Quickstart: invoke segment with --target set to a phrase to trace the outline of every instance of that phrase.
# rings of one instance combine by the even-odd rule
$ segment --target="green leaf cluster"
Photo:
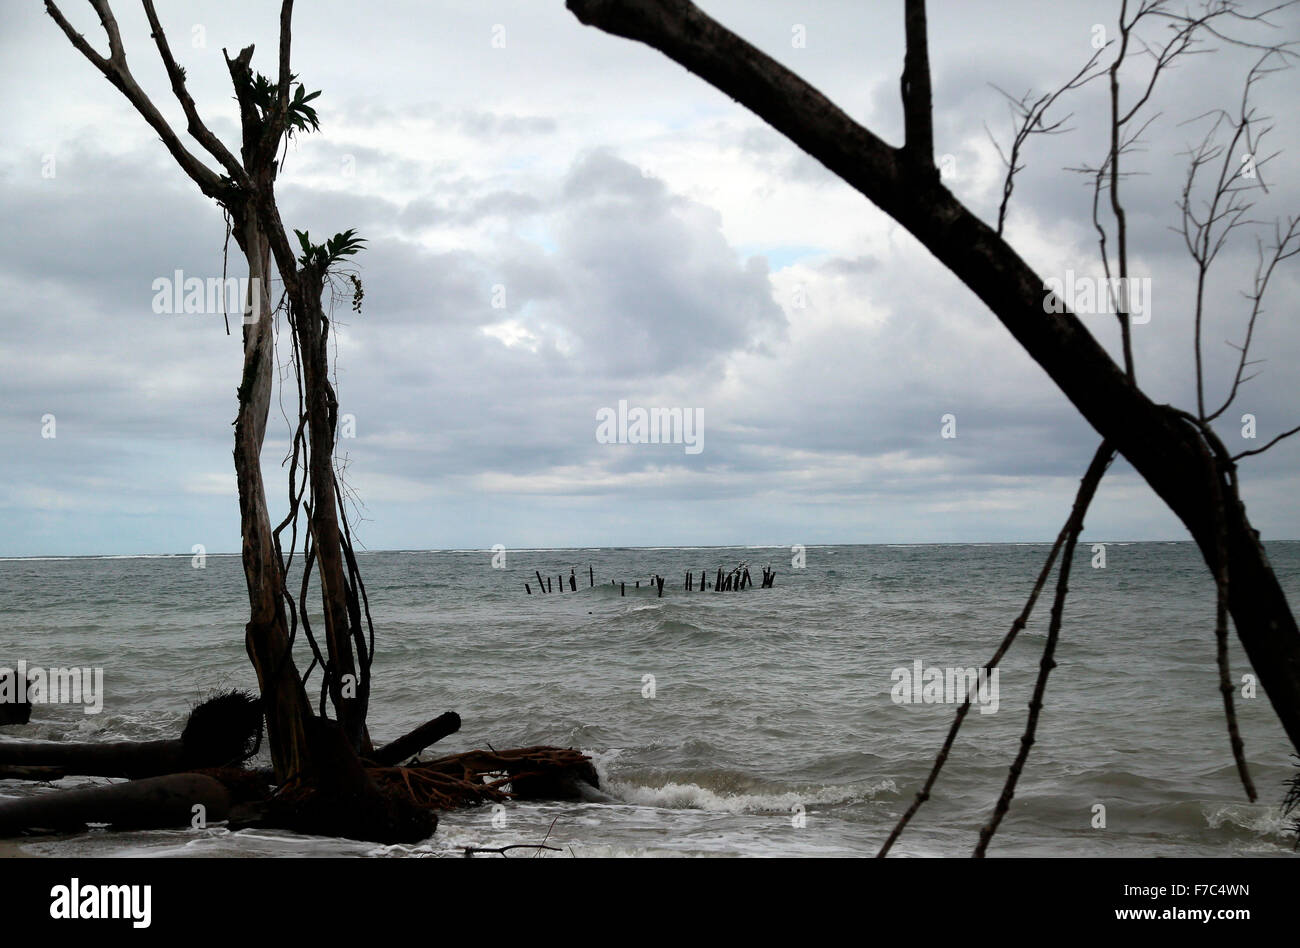
[[[320,90],[307,94],[303,83],[295,83],[298,77],[295,73],[289,77],[290,86],[293,91],[289,97],[285,125],[289,134],[319,130],[319,119],[314,107],[308,104],[322,94]],[[250,99],[257,109],[264,124],[278,101],[279,85],[260,73],[255,73],[248,90]]]
[[[362,238],[356,237],[354,228],[330,237],[324,244],[311,244],[308,232],[294,230],[303,252],[299,259],[300,266],[313,268],[323,275],[342,258],[354,255],[359,252],[366,241]]]

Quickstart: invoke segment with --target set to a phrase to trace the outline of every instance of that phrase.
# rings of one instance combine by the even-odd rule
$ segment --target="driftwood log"
[[[191,773],[171,775],[98,787],[49,793],[6,801],[0,805],[0,837],[12,837],[27,832],[46,830],[58,832],[80,832],[89,823],[109,823],[116,829],[142,829],[190,826],[196,816],[195,806],[201,804],[205,821],[222,821],[228,817],[232,796],[223,783],[211,776]]]
[[[123,741],[92,743],[75,743],[24,741],[0,742],[0,779],[28,779],[47,780],[69,775],[139,778],[179,773],[193,768],[198,764],[187,765],[183,741],[178,739],[145,742]],[[211,766],[225,761],[210,761]]]
[[[374,751],[370,759],[375,763],[382,766],[394,766],[415,755],[440,740],[458,731],[462,721],[456,712],[446,712],[398,739]]]
[[[260,742],[262,714],[260,702],[250,694],[234,691],[205,700],[192,711],[179,739],[140,742],[130,741],[83,743],[28,741],[0,741],[0,779],[24,779],[49,780],[71,775],[142,778],[231,765],[246,760],[255,753]]]

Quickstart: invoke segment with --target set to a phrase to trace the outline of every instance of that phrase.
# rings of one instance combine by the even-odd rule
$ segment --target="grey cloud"
[[[368,508],[361,536],[371,547],[462,546],[490,542],[748,542],[797,533],[800,541],[1051,537],[1097,436],[975,298],[914,243],[902,238],[879,251],[880,215],[790,142],[660,55],[578,27],[559,3],[510,7],[510,48],[494,58],[476,5],[366,9],[327,4],[299,44],[301,72],[322,88],[325,129],[292,149],[279,189],[286,224],[319,235],[356,227],[371,241],[357,262],[367,290],[363,314],[335,308],[341,410],[355,415],[359,437],[340,445]],[[0,513],[3,553],[238,548],[236,499],[219,491],[230,470],[230,427],[241,354],[216,317],[161,317],[149,311],[151,280],[177,269],[210,275],[220,269],[221,214],[186,182],[155,138],[32,7],[3,35],[13,132],[0,151],[0,212],[11,225],[0,239]],[[986,123],[1003,133],[1005,112],[989,81],[1013,91],[1052,88],[1088,54],[1079,41],[1098,14],[1091,4],[1008,4],[995,21],[975,4],[931,5],[937,139],[958,155],[957,194],[971,199],[963,172]],[[1171,84],[1147,152],[1125,184],[1134,259],[1154,268],[1162,311],[1135,335],[1140,378],[1155,397],[1187,404],[1191,391],[1187,264],[1168,230],[1178,153],[1192,132],[1176,122],[1239,89],[1239,61],[1202,56]],[[899,133],[900,10],[844,4],[774,6],[720,2],[709,8],[894,143]],[[843,187],[849,235],[800,263],[809,309],[782,308],[791,274],[736,251],[743,224],[676,183],[646,176],[622,156],[678,138],[735,152],[758,193]],[[1034,266],[1039,252],[1094,262],[1087,190],[1061,167],[1100,155],[1098,86],[1063,105],[1078,112],[1074,134],[1034,141],[1018,183],[1008,231]],[[1296,423],[1293,375],[1300,343],[1285,306],[1300,291],[1293,268],[1280,274],[1258,339],[1265,372],[1242,391],[1239,409],[1257,413],[1262,439]],[[692,458],[673,445],[601,445],[594,440],[595,410],[618,401],[702,408],[707,450]],[[1221,393],[1242,322],[1238,290],[1253,268],[1249,240],[1221,260],[1206,335],[1211,392]],[[1243,464],[1246,499],[1266,536],[1295,535],[1294,444]],[[1088,526],[1131,536],[1183,535],[1130,471],[1116,465]],[[234,129],[219,111],[230,95],[217,49],[183,51],[196,96],[228,142]],[[266,56],[273,17],[238,4],[199,10],[214,26],[230,17]],[[1276,145],[1297,153],[1283,75],[1261,87],[1261,104],[1277,118]],[[280,506],[284,429],[276,406],[264,462],[273,505]],[[137,11],[129,13],[131,50],[152,91],[167,92],[160,74],[148,73]],[[1268,208],[1295,209],[1295,175],[1278,173]],[[355,38],[364,24],[385,48],[382,58],[361,52]],[[40,179],[39,157],[57,145],[58,178]],[[59,439],[41,441],[40,414],[58,415]],[[1115,353],[1114,321],[1094,320],[1092,330]],[[957,414],[959,438],[940,439],[940,415]],[[793,22],[808,25],[808,49],[790,47]],[[996,189],[975,202],[986,221],[996,212]],[[1032,45],[1005,26],[1011,21],[1034,26]],[[439,143],[451,139],[481,158],[467,161]],[[1230,415],[1219,430],[1245,448]],[[505,287],[505,309],[493,308],[495,285]],[[31,87],[34,63],[50,78]]]

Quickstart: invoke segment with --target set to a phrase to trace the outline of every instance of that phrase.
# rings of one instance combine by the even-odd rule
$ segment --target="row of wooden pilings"
[[[535,574],[538,584],[540,593],[549,593],[553,591],[553,586],[549,577],[543,578],[539,570],[535,570]],[[576,572],[571,568],[569,576],[567,580],[570,591],[576,591],[577,587]],[[557,578],[561,592],[565,591],[566,578],[560,573]],[[594,586],[594,570],[589,565],[589,585]],[[532,591],[530,584],[525,583],[526,592],[531,595]]]
[[[754,585],[748,566],[743,564],[725,573],[720,566],[711,586],[709,582],[707,571],[702,570],[697,584],[692,571],[685,573],[683,591],[704,591],[711,590],[716,592],[739,591]],[[561,593],[565,591],[567,580],[568,591],[577,592],[576,570],[571,567],[568,579],[561,573],[556,577]],[[544,578],[538,569],[534,571],[540,593],[550,593],[554,591],[554,585],[549,576]],[[763,568],[760,579],[760,588],[773,588],[776,574],[768,565]],[[656,589],[658,597],[662,597],[665,583],[665,578],[655,573],[650,580],[650,588]],[[626,582],[611,580],[611,584],[619,587],[621,596],[626,596]],[[594,570],[589,564],[589,587],[594,587]],[[527,594],[532,595],[531,584],[526,582],[525,587]],[[634,588],[640,589],[640,580],[634,581]]]

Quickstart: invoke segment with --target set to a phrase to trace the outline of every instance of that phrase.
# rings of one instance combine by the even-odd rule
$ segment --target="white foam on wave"
[[[738,814],[753,813],[791,812],[794,807],[829,806],[853,803],[871,799],[879,792],[898,792],[893,780],[885,780],[875,784],[828,786],[802,791],[763,793],[724,794],[696,784],[669,782],[660,786],[643,786],[615,779],[602,783],[606,791],[623,802],[635,805],[668,809],[691,809]]]
[[[1272,806],[1244,804],[1227,804],[1218,806],[1206,807],[1205,815],[1207,824],[1211,829],[1218,829],[1226,824],[1265,836],[1281,836],[1290,835],[1292,819],[1283,815],[1280,808]]]

